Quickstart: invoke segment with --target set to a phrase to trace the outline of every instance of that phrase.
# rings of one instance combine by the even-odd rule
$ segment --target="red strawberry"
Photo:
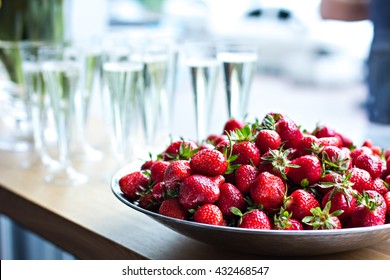
[[[372,188],[373,182],[369,173],[365,170],[356,167],[352,167],[347,173],[349,177],[350,175],[349,181],[353,183],[352,188],[361,193],[365,190],[371,190]]]
[[[150,170],[152,166],[155,162],[154,160],[148,160],[150,161],[146,161],[142,164],[141,169],[142,170]]]
[[[275,129],[276,131],[280,136],[285,148],[296,148],[303,135],[298,126],[289,118],[285,116],[284,117],[278,120],[275,125]]]
[[[161,202],[165,199],[166,193],[166,188],[164,183],[162,182],[158,182],[158,183],[154,185],[151,192],[153,197],[155,201],[160,202]]]
[[[140,197],[139,192],[140,192],[144,191],[147,187],[149,182],[149,177],[146,175],[141,171],[136,171],[122,177],[119,181],[119,186],[124,195],[132,200],[136,200]]]
[[[342,225],[338,217],[336,217],[342,213],[342,211],[341,210],[337,210],[331,213],[331,202],[327,202],[323,210],[319,207],[312,208],[310,212],[311,212],[312,216],[307,216],[301,221],[305,224],[309,226],[305,227],[308,229],[319,230],[324,230],[341,229]]]
[[[223,175],[227,170],[228,166],[228,162],[224,155],[217,150],[213,150],[205,149],[197,152],[190,160],[190,166],[193,171],[200,174],[208,176],[212,176]]]
[[[238,227],[242,228],[257,229],[263,229],[267,230],[271,229],[271,225],[270,221],[268,217],[263,211],[256,209],[253,210],[242,214],[241,213],[241,218],[239,222]]]
[[[204,204],[197,209],[194,214],[194,221],[200,223],[214,225],[223,225],[224,220],[223,219],[223,215],[220,209],[216,205],[212,204]]]
[[[251,185],[250,190],[251,197],[256,205],[261,205],[263,210],[269,214],[277,212],[282,205],[283,205],[286,188],[284,182],[279,177],[267,172],[263,172],[255,179]]]
[[[220,142],[224,140],[228,140],[228,139],[227,135],[220,135],[214,134],[210,134],[206,139],[206,143],[210,144],[214,146],[218,145]]]
[[[386,213],[386,223],[390,223],[390,192],[388,192],[383,196],[384,198],[387,210]]]
[[[155,184],[164,180],[164,175],[166,170],[170,163],[166,161],[156,161],[151,167],[150,171],[153,184]]]
[[[229,216],[235,215],[231,212],[231,208],[234,207],[238,208],[239,210],[243,211],[246,205],[246,203],[244,197],[240,191],[233,185],[229,183],[225,183],[220,186],[220,194],[219,198],[215,204],[217,205],[224,215]]]
[[[383,196],[389,191],[388,187],[386,185],[385,181],[379,178],[376,178],[373,182],[371,191],[372,190],[374,190],[381,194]]]
[[[289,196],[286,202],[286,210],[292,214],[292,218],[296,219],[300,221],[305,217],[307,216],[311,216],[311,212],[309,211],[313,208],[321,206],[320,205],[313,195],[306,191],[302,189],[297,189]]]
[[[325,146],[335,146],[341,148],[342,146],[342,142],[339,137],[334,136],[332,137],[326,137],[318,138],[318,141],[320,145]]]
[[[152,194],[153,193],[147,193],[142,195],[138,201],[138,205],[142,208],[152,211],[154,211],[158,210],[159,206],[159,204],[154,198]]]
[[[316,136],[309,134],[303,134],[303,135],[300,141],[298,142],[297,147],[298,153],[301,155],[307,155],[312,154],[314,150],[318,149],[320,145],[319,142],[318,138]]]
[[[340,188],[336,187],[334,191],[329,192],[323,197],[322,202],[322,207],[325,208],[326,204],[330,201],[331,203],[330,212],[333,212],[337,210],[342,210],[343,212],[338,217],[342,223],[344,223],[349,220],[352,211],[356,205],[356,198],[352,195],[353,192],[351,188]]]
[[[267,129],[265,129],[259,131],[256,137],[255,143],[256,145],[259,149],[261,154],[265,153],[269,150],[275,150],[279,148],[281,144],[281,139],[279,135],[276,131]]]
[[[305,155],[292,160],[291,163],[292,164],[300,167],[297,168],[289,168],[287,175],[294,183],[304,187],[307,186],[312,185],[316,183],[321,179],[322,173],[322,168],[320,160],[316,156],[312,155]]]
[[[316,136],[317,138],[332,137],[336,136],[337,134],[337,133],[334,129],[324,125],[321,125],[316,127],[312,134]]]
[[[249,141],[241,141],[233,144],[232,151],[232,155],[237,155],[237,158],[232,162],[235,164],[251,164],[255,166],[257,166],[260,160],[260,151],[257,146],[253,143]]]
[[[229,119],[225,124],[223,130],[223,134],[229,134],[234,131],[242,129],[245,125],[245,122],[243,121],[232,118],[233,119]]]
[[[178,219],[184,220],[188,218],[188,212],[182,207],[177,198],[171,198],[173,199],[164,200],[161,204],[158,211],[159,214]]]
[[[350,217],[349,226],[352,227],[366,227],[370,226],[381,225],[385,223],[386,219],[387,208],[385,200],[378,192],[370,190],[364,191],[362,195],[357,199],[357,206],[353,210]]]
[[[334,170],[334,171],[343,173],[344,172],[352,167],[352,161],[349,155],[341,149],[335,146],[325,146],[322,150],[321,155],[320,153],[321,158],[326,170]]]
[[[280,214],[274,216],[274,224],[273,228],[277,230],[303,230],[303,226],[301,222],[295,219],[291,218],[291,213],[282,210]]]
[[[343,181],[342,175],[333,171],[331,171],[327,173],[320,179],[318,186],[317,184],[316,188],[322,195],[324,195],[333,189],[333,188],[335,184]]]
[[[163,161],[164,160],[171,160],[184,159],[188,159],[192,154],[191,150],[192,151],[198,149],[198,146],[193,142],[191,141],[180,140],[173,142],[172,142],[166,149],[162,154]]]
[[[292,149],[288,149],[284,151],[276,150],[270,150],[263,155],[261,159],[260,163],[258,167],[260,172],[268,172],[277,176],[287,181],[287,174],[290,168],[295,168],[299,167],[292,164],[289,158]]]
[[[355,162],[355,167],[365,170],[370,174],[372,179],[378,178],[382,174],[383,168],[382,160],[377,156],[375,155],[370,155],[363,153],[356,158],[354,164]]]
[[[167,189],[171,190],[177,187],[178,183],[182,182],[183,180],[192,174],[192,170],[191,170],[189,161],[185,160],[176,160],[178,161],[174,161],[170,162],[165,171],[163,179]]]
[[[364,146],[356,148],[352,151],[351,151],[350,155],[352,159],[354,166],[356,158],[362,154],[365,154],[372,155],[373,153],[371,149],[365,146]]]
[[[236,169],[235,174],[235,186],[239,189],[241,193],[245,195],[249,193],[251,183],[252,183],[255,178],[259,175],[259,171],[256,167],[251,165],[245,164],[246,165],[242,165]]]
[[[213,177],[204,176],[204,175],[195,174],[186,178],[182,183],[179,189],[179,200],[182,205],[185,209],[194,209],[199,206],[208,203],[213,203],[217,201],[219,197],[220,193],[220,187],[224,182],[224,177],[220,175]]]

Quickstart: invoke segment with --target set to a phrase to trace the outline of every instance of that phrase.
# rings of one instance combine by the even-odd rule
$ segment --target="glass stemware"
[[[247,113],[248,104],[251,86],[256,66],[257,56],[257,50],[255,45],[230,42],[220,43],[218,47],[218,60],[222,62],[225,90],[227,99],[228,113],[228,117],[231,118],[243,119]]]
[[[196,131],[198,144],[200,144],[205,138],[209,128],[208,125],[210,121],[214,100],[220,65],[217,59],[216,47],[213,43],[199,42],[189,42],[185,44],[185,63],[189,68],[192,85],[195,108]]]
[[[48,112],[48,98],[43,80],[41,69],[38,59],[38,48],[49,45],[49,43],[39,42],[24,42],[20,44],[20,54],[22,62],[22,70],[24,78],[24,86],[27,96],[27,100],[31,114],[32,130],[33,133],[35,157],[31,162],[23,162],[23,167],[29,168],[39,161],[43,166],[54,169],[57,165],[57,162],[52,159],[47,152],[44,136],[47,122]]]
[[[76,94],[75,105],[76,133],[73,155],[75,159],[78,159],[86,161],[94,161],[102,158],[102,153],[90,145],[86,138],[86,133],[90,108],[90,105],[94,92],[98,90],[95,86],[97,85],[97,79],[99,79],[101,63],[101,51],[92,48],[88,49],[80,47],[72,47],[69,55],[73,57],[73,59],[81,62],[81,71],[79,81],[78,94]]]
[[[112,131],[112,140],[114,152],[118,167],[130,161],[131,158],[134,157],[135,147],[135,140],[138,135],[139,95],[140,95],[142,78],[143,64],[132,59],[132,50],[125,48],[122,49],[112,50],[104,54],[103,71],[103,77],[106,90],[107,88],[106,96],[108,117],[111,131]]]
[[[79,173],[73,168],[70,156],[70,151],[72,135],[72,129],[74,118],[74,109],[75,101],[80,75],[81,67],[79,61],[75,61],[73,57],[67,55],[66,48],[62,46],[53,46],[51,47],[43,47],[38,50],[38,57],[40,62],[45,85],[49,94],[51,107],[53,114],[55,127],[57,135],[58,148],[59,168],[49,174],[45,179],[48,182],[66,185],[72,185],[81,184],[87,181],[87,177],[83,174]]]

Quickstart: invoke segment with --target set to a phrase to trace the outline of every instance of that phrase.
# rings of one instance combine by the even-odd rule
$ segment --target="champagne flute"
[[[185,63],[189,68],[192,85],[195,108],[196,131],[198,144],[205,140],[209,129],[208,125],[210,122],[217,82],[219,74],[219,70],[220,66],[217,57],[216,47],[213,43],[199,42],[189,42],[185,44]]]
[[[222,63],[225,89],[226,93],[228,110],[228,117],[231,118],[243,119],[247,113],[247,111],[252,81],[256,67],[257,57],[256,45],[235,43],[228,42],[226,43],[221,43],[218,48],[218,59]]]
[[[73,57],[69,57],[66,52],[66,47],[59,45],[49,47],[43,47],[39,49],[38,57],[41,64],[43,79],[49,95],[50,99],[51,108],[53,112],[54,122],[57,135],[57,141],[59,153],[59,168],[44,178],[47,182],[65,185],[78,185],[86,182],[88,177],[78,172],[73,168],[70,155],[70,150],[72,135],[72,127],[74,119],[74,107],[77,89],[79,81],[81,68],[79,61],[75,61]]]
[[[53,169],[57,167],[57,162],[52,159],[47,152],[45,145],[45,139],[44,135],[47,122],[48,108],[48,98],[43,80],[41,69],[38,59],[38,49],[43,46],[49,46],[49,43],[39,42],[24,42],[20,44],[20,53],[22,61],[22,70],[24,78],[24,86],[27,96],[27,98],[31,113],[32,130],[33,134],[35,155],[39,159],[35,159],[28,163],[23,163],[23,167],[30,167],[38,160],[42,165]]]
[[[131,49],[122,49],[105,55],[105,60],[103,64],[103,75],[105,86],[107,89],[107,98],[110,127],[112,131],[113,138],[112,139],[114,151],[118,164],[122,165],[130,160],[134,155],[135,138],[137,135],[137,129],[139,109],[139,97],[141,88],[143,64],[132,60]]]
[[[167,125],[170,125],[167,120],[170,108],[167,90],[169,64],[168,47],[164,44],[159,44],[155,43],[143,47],[143,51],[138,60],[143,63],[143,80],[143,89],[141,101],[141,113],[143,128],[146,144],[150,152],[157,150],[156,143],[157,136],[159,136],[160,142],[163,145],[163,141],[160,140],[165,137],[164,133]]]
[[[69,56],[73,57],[74,60],[79,60],[81,64],[80,83],[78,90],[80,91],[76,94],[75,105],[76,131],[76,135],[75,140],[76,140],[74,152],[75,158],[87,161],[94,161],[102,158],[102,153],[89,144],[86,138],[86,132],[89,114],[90,105],[93,94],[97,90],[95,87],[100,74],[101,60],[101,53],[99,50],[92,48],[72,47]]]

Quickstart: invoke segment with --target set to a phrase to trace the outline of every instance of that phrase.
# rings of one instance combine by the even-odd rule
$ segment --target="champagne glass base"
[[[80,173],[79,173],[72,168],[69,167],[55,171],[53,174],[48,175],[44,178],[45,182],[50,183],[52,183],[62,185],[78,185],[83,184],[88,181],[88,177]]]
[[[102,152],[87,144],[85,145],[84,145],[75,151],[73,153],[74,157],[72,157],[76,160],[83,161],[97,161],[102,159],[103,158],[103,154]]]

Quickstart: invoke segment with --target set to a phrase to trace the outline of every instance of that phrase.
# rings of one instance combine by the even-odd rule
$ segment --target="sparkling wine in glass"
[[[101,53],[97,50],[92,49],[90,50],[75,47],[67,54],[74,59],[80,60],[81,65],[80,82],[77,95],[76,93],[75,104],[76,132],[74,154],[75,158],[87,161],[94,161],[102,158],[102,153],[90,145],[86,138],[86,133],[88,121],[91,100],[94,93],[97,89],[96,87],[100,73],[101,61]]]
[[[146,144],[149,150],[152,151],[158,147],[155,148],[157,136],[164,138],[164,133],[166,129],[169,107],[169,101],[167,93],[167,81],[169,65],[167,49],[155,45],[145,49],[143,54],[141,55],[140,60],[143,64],[142,78],[143,86],[141,101],[140,103],[142,108],[142,121]]]
[[[227,100],[228,112],[228,117],[231,118],[243,119],[247,113],[247,111],[251,87],[256,67],[257,57],[256,47],[251,45],[229,44],[224,44],[219,46],[218,55],[218,59],[222,64],[225,88]]]
[[[216,57],[216,49],[213,44],[203,43],[188,43],[185,47],[185,56],[186,54],[185,62],[189,69],[192,86],[195,109],[195,115],[197,139],[199,145],[206,137],[209,129],[208,124],[210,123],[211,115],[213,109],[214,99],[219,73],[220,65]]]
[[[80,63],[68,58],[64,55],[65,51],[62,47],[55,47],[53,48],[43,48],[39,50],[39,57],[41,64],[43,77],[45,85],[49,94],[51,107],[53,114],[55,128],[57,136],[58,148],[59,168],[44,178],[48,182],[65,185],[74,185],[81,184],[87,181],[87,176],[78,172],[73,168],[70,155],[71,142],[72,138],[72,130],[74,122],[74,104],[80,76]]]
[[[143,64],[138,62],[124,61],[117,61],[115,62],[105,62],[103,65],[103,77],[108,89],[109,96],[108,101],[112,133],[113,135],[114,151],[119,162],[121,164],[128,162],[133,155],[134,151],[134,138],[137,134],[138,110],[138,101],[143,68]]]

